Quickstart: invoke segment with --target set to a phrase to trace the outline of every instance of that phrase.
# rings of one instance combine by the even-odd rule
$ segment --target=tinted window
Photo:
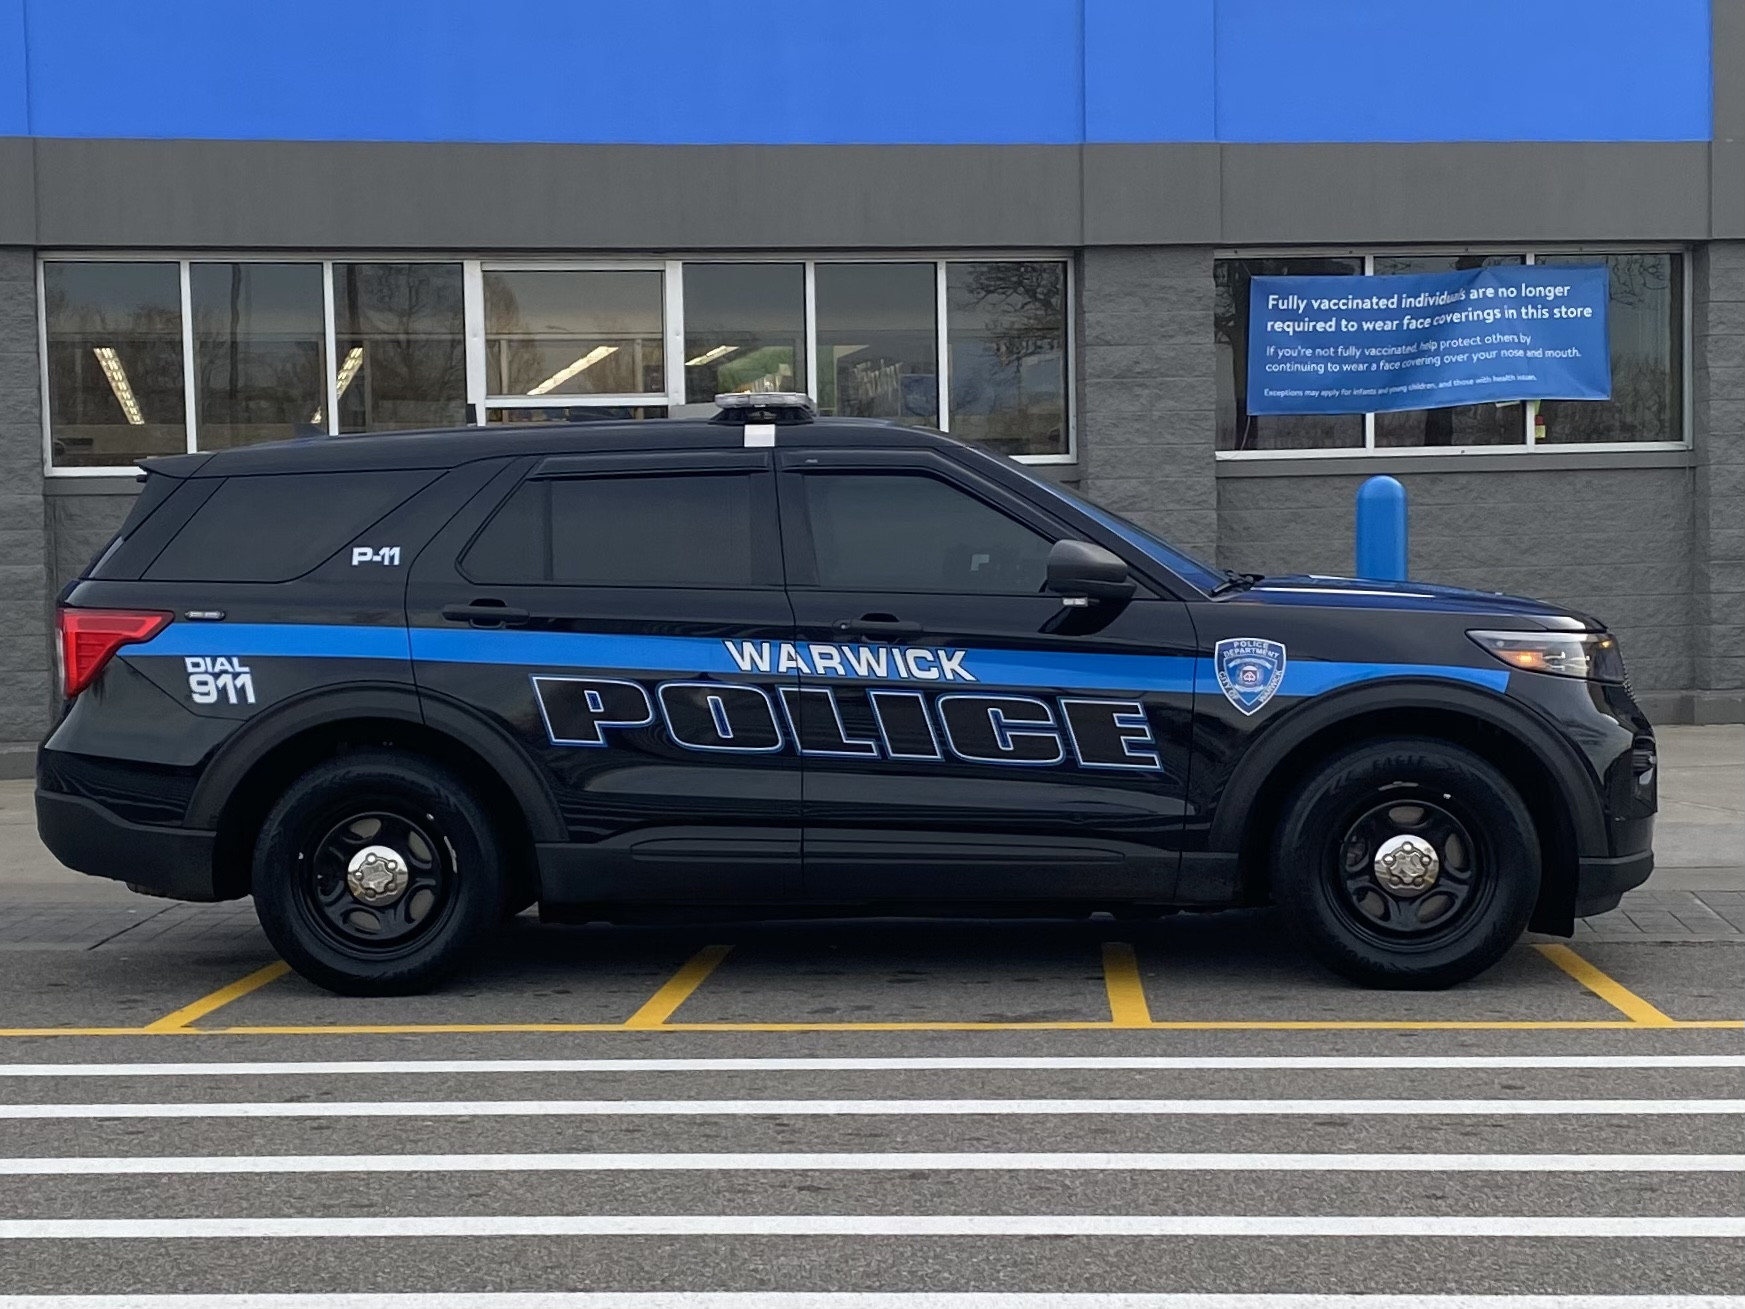
[[[612,586],[743,587],[758,584],[753,545],[753,479],[744,473],[537,480],[523,484],[496,514],[464,556],[463,567],[468,576],[482,582]]]
[[[1037,593],[1042,589],[1051,540],[958,488],[923,474],[812,474],[802,479],[816,557],[819,586],[844,590],[923,590],[974,593]]]
[[[425,471],[379,471],[242,477],[227,479],[147,570],[147,580],[234,582],[273,582],[290,580],[312,570],[429,482],[435,474]]]

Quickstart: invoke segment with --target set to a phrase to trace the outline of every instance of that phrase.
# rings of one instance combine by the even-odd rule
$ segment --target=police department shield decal
[[[1286,648],[1282,643],[1258,638],[1231,638],[1218,641],[1215,646],[1214,661],[1219,684],[1226,697],[1245,715],[1253,715],[1272,698],[1281,685],[1287,662]]]

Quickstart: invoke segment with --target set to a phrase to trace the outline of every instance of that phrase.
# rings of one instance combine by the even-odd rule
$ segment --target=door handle
[[[473,602],[444,605],[440,611],[441,616],[448,621],[470,623],[475,626],[518,626],[527,623],[531,616],[528,610],[505,605],[502,601],[490,600],[478,600]]]
[[[893,614],[873,613],[854,619],[842,619],[833,624],[833,630],[839,633],[851,635],[891,636],[918,635],[924,630],[919,622],[897,619]]]

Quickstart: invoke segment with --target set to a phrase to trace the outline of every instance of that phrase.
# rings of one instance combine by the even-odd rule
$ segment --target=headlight
[[[1621,683],[1625,681],[1625,669],[1617,639],[1611,633],[1571,632],[1468,631],[1470,638],[1506,665],[1515,669],[1604,682]]]

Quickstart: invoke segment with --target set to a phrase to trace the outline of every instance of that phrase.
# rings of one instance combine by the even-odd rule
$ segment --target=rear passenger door
[[[783,747],[777,683],[795,676],[740,668],[733,651],[792,639],[792,613],[784,592],[769,451],[736,451],[551,457],[535,464],[477,514],[461,518],[414,566],[408,598],[415,674],[422,694],[468,705],[515,738],[540,764],[568,824],[569,846],[540,851],[542,896],[548,903],[783,899],[796,889],[800,841],[798,760]]]

